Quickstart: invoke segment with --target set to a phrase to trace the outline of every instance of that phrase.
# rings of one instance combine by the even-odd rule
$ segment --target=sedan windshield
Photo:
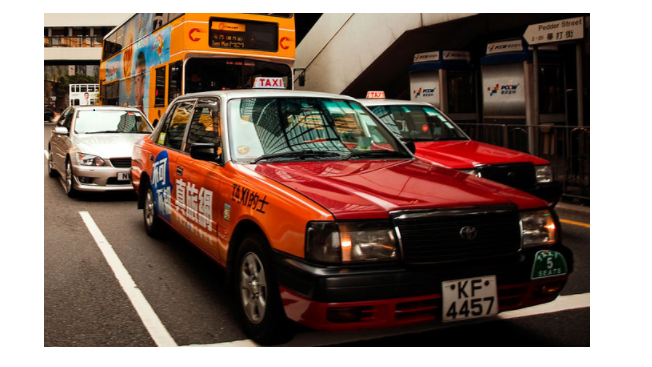
[[[468,140],[468,138],[461,129],[445,116],[434,108],[425,106],[411,105],[388,105],[384,106],[369,106],[372,112],[377,116],[388,126],[391,131],[405,141],[430,141],[453,140]]]
[[[76,116],[74,129],[76,134],[111,133],[151,133],[152,128],[143,115],[138,112],[133,111],[90,109],[88,110],[78,110]]]
[[[404,149],[392,135],[356,102],[321,98],[250,98],[233,100],[229,104],[229,129],[233,160],[242,163],[263,163],[272,161],[307,160],[380,159],[411,157],[410,153]]]

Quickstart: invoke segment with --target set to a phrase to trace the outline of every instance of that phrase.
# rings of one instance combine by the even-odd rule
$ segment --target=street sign
[[[528,44],[533,45],[549,43],[554,43],[580,39],[584,38],[584,20],[581,16],[577,18],[574,18],[530,25],[525,32],[523,36]]]

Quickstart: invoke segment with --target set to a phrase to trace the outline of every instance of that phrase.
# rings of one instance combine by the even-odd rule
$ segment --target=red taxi
[[[174,100],[151,135],[135,143],[132,160],[132,177],[147,232],[155,237],[166,223],[226,269],[227,278],[238,297],[239,312],[246,336],[261,344],[281,343],[292,337],[291,320],[318,330],[343,330],[380,328],[427,322],[452,322],[490,316],[505,311],[551,301],[559,294],[573,268],[573,253],[562,245],[558,219],[546,202],[519,190],[419,160],[354,98],[316,92],[263,90],[236,90],[187,94]]]
[[[387,125],[403,142],[414,142],[416,149],[415,155],[419,158],[430,162],[502,183],[522,190],[546,200],[553,208],[560,199],[562,192],[560,183],[553,181],[552,169],[549,161],[529,154],[473,140],[448,117],[429,103],[400,100],[385,99],[384,92],[369,92],[366,99],[360,99],[361,103],[367,107]]]

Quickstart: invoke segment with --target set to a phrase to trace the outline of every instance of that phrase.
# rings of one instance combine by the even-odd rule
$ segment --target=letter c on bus
[[[192,41],[196,42],[197,41],[201,39],[198,36],[197,38],[193,37],[193,33],[198,32],[196,33],[201,33],[201,30],[197,28],[192,28],[189,33],[189,37]]]
[[[281,37],[280,43],[279,41],[281,48],[286,49],[287,49],[290,47],[283,44],[285,43],[283,42],[291,40],[287,37],[283,37],[282,39]]]

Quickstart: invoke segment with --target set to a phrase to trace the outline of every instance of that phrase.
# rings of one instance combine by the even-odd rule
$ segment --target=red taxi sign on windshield
[[[380,99],[384,99],[385,97],[385,95],[384,91],[368,91],[366,97],[368,99],[374,99],[372,98]]]
[[[258,89],[285,89],[284,83],[282,78],[278,77],[257,77],[255,79],[253,88]]]

